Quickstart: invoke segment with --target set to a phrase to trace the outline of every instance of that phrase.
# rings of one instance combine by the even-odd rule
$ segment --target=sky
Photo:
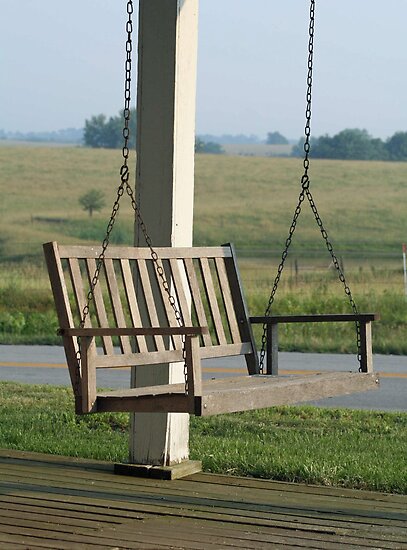
[[[125,0],[72,0],[65,2],[50,0],[1,0],[0,37],[0,129],[7,131],[51,131],[70,127],[83,128],[85,120],[96,114],[117,115],[122,107],[125,9]],[[196,130],[198,134],[254,134],[263,139],[269,131],[279,131],[288,138],[297,139],[303,135],[305,103],[309,0],[200,0]],[[364,128],[373,136],[385,139],[397,131],[407,131],[407,98],[406,42],[407,0],[355,0],[348,2],[337,0],[316,0],[315,58],[312,131],[314,136],[337,133],[345,128]]]

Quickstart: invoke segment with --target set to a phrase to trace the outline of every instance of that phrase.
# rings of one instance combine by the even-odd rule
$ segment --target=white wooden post
[[[192,246],[194,174],[195,113],[198,16],[198,0],[140,0],[139,15],[139,43],[137,107],[137,173],[136,192],[143,217],[154,246]],[[167,466],[189,460],[189,416],[185,414],[141,413],[132,416],[130,447],[130,463],[137,464]],[[138,386],[183,381],[183,365],[173,364],[150,368],[133,369],[132,384]],[[136,226],[136,246],[144,246],[143,237]]]

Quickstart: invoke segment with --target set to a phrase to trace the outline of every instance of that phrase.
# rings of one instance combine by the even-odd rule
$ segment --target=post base
[[[166,480],[173,480],[185,477],[202,471],[202,461],[196,461],[188,460],[171,466],[160,466],[144,465],[124,463],[118,463],[114,464],[114,470],[115,474],[147,478]]]

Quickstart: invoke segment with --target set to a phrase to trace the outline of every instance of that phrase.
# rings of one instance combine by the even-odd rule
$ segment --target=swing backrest
[[[186,325],[206,326],[211,330],[200,338],[201,358],[223,357],[244,354],[249,374],[258,372],[257,355],[232,245],[228,244],[220,247],[157,248],[158,264],[153,263],[149,248],[119,247],[108,246],[85,324],[85,328],[175,327],[179,326],[160,277],[157,272],[157,265],[162,268],[171,293]],[[90,281],[95,272],[97,259],[101,251],[100,247],[60,245],[54,242],[44,244],[44,250],[59,321],[60,329],[79,327],[90,286]],[[94,352],[99,355],[98,364],[100,368],[159,364],[182,359],[181,337],[118,336],[116,340],[110,336],[105,336],[96,341]],[[78,344],[75,337],[64,335],[63,340],[72,382],[74,389],[80,382],[77,361]]]

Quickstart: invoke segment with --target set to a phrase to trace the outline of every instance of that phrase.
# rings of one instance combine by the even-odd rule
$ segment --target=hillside
[[[77,148],[15,147],[0,147],[0,187],[2,198],[0,209],[0,260],[41,255],[41,243],[51,239],[67,242],[87,241],[98,242],[102,239],[117,185],[120,160],[120,151]],[[253,256],[278,253],[285,241],[299,192],[302,167],[300,159],[239,157],[198,155],[196,160],[195,213],[194,240],[196,244],[216,244],[227,241],[233,241],[243,255]],[[407,217],[404,212],[407,175],[407,163],[314,160],[310,172],[314,196],[329,233],[339,252],[355,257],[398,257],[402,241],[407,239]],[[308,208],[304,206],[294,243],[295,254],[309,255],[316,251],[325,254],[319,232]],[[78,199],[87,189],[100,188],[105,194],[107,206],[91,218],[80,207]],[[132,213],[125,197],[119,222],[112,239],[120,243],[132,242]]]

